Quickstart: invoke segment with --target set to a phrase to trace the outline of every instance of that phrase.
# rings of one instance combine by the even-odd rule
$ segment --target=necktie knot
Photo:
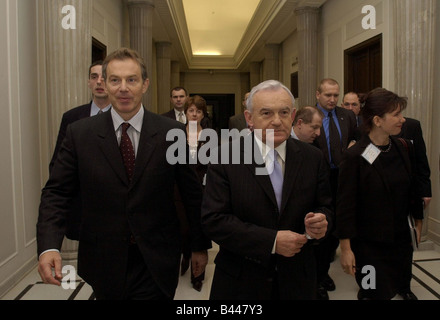
[[[184,123],[185,122],[183,116],[183,112],[179,112],[178,117],[178,121],[182,123]]]
[[[128,123],[123,123],[122,126],[122,132],[125,133],[126,133],[128,129],[130,126],[130,124]]]

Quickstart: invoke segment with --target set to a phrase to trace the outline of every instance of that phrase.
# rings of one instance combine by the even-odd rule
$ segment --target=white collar
[[[93,99],[91,105],[91,109],[90,116],[92,116],[97,115],[99,111],[101,111],[101,109],[98,107],[94,100]],[[111,107],[111,103],[104,108],[102,109],[103,113],[104,112],[108,111]]]
[[[259,137],[255,134],[254,133],[255,139],[255,140],[265,162],[268,155],[272,149],[261,141]],[[284,141],[277,147],[275,149],[278,153],[279,157],[285,162],[286,156],[286,141]]]
[[[293,127],[292,126],[291,135],[294,139],[299,140],[299,139],[295,132],[294,131]]]
[[[112,108],[111,110],[112,120],[113,118],[114,130],[117,131],[123,122],[128,122],[136,131],[141,132],[144,114],[144,109],[142,104],[141,107],[137,113],[128,121],[126,121]]]

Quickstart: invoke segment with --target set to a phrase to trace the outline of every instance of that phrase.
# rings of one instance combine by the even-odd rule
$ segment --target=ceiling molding
[[[154,0],[155,5],[156,19],[161,25],[154,32],[153,36],[155,41],[168,41],[172,43],[173,50],[172,59],[180,61],[181,71],[208,69],[248,71],[249,62],[260,61],[264,60],[264,46],[267,44],[280,44],[296,30],[296,17],[294,12],[295,8],[307,6],[319,7],[327,0],[316,0],[312,1],[304,0],[300,1],[296,0],[265,0],[261,1],[242,38],[234,55],[232,56],[193,56],[190,38],[182,0]]]

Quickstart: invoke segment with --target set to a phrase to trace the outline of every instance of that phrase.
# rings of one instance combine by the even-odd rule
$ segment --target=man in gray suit
[[[229,163],[212,164],[208,169],[206,186],[202,207],[202,224],[206,235],[219,244],[220,249],[215,261],[216,265],[211,292],[211,299],[237,300],[272,299],[314,299],[316,294],[316,272],[313,251],[313,242],[324,237],[331,219],[331,198],[325,161],[321,152],[313,146],[290,137],[294,113],[294,99],[288,88],[277,81],[270,80],[260,84],[252,89],[245,114],[247,122],[253,126],[254,133],[229,142]],[[231,161],[235,150],[239,150],[239,165]],[[276,175],[268,175],[269,171]]]

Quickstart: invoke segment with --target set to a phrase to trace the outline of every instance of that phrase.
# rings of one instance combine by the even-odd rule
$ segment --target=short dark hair
[[[101,65],[102,67],[103,61],[104,60],[98,60],[96,61],[95,61],[91,64],[89,68],[89,72],[88,75],[90,79],[91,73],[91,69],[96,66]]]
[[[346,93],[345,93],[343,97],[344,99],[345,97],[345,96],[349,94],[355,95],[359,98],[357,99],[360,99],[360,94],[356,92],[351,91]]]
[[[394,93],[390,91],[383,88],[376,88],[371,91],[365,95],[361,99],[362,106],[360,113],[363,119],[362,126],[363,124],[363,130],[369,133],[373,127],[373,119],[375,116],[382,117],[387,113],[391,113],[399,108],[402,112],[407,106],[407,97],[401,97]]]
[[[304,106],[298,110],[295,116],[295,118],[292,125],[296,125],[299,119],[300,121],[300,118],[303,122],[307,124],[312,122],[313,120],[314,115],[317,113],[323,120],[324,116],[323,112],[316,107],[312,106]]]
[[[322,93],[322,86],[327,83],[334,86],[334,85],[338,85],[339,87],[339,83],[334,79],[330,78],[326,78],[321,80],[319,86],[318,85],[317,91],[320,93]]]
[[[143,81],[147,80],[148,79],[148,75],[145,63],[144,62],[137,51],[127,48],[120,48],[112,53],[108,56],[106,57],[102,65],[102,75],[105,81],[107,77],[107,67],[110,62],[114,60],[121,60],[131,59],[136,61],[139,65],[141,69],[141,73]]]
[[[186,96],[188,96],[188,94],[187,90],[183,87],[177,86],[179,87],[173,87],[175,88],[171,89],[170,94],[171,98],[173,94],[173,91],[178,91],[182,90],[184,91]]]

